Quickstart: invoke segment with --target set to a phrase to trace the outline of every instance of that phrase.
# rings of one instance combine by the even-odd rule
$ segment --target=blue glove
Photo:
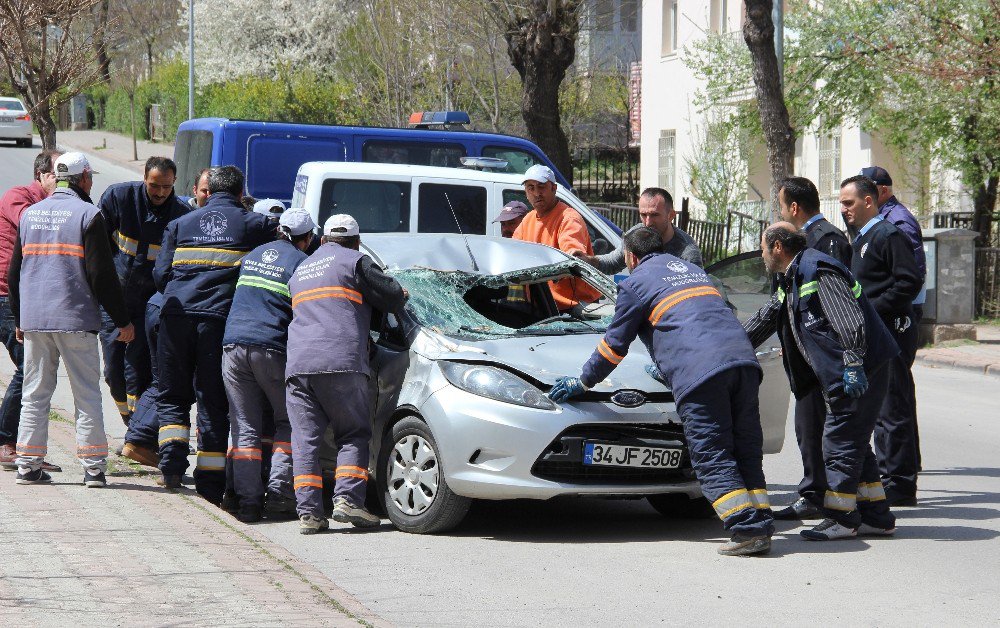
[[[659,382],[665,385],[667,385],[666,379],[663,375],[654,364],[646,365],[645,370],[650,377]]]
[[[843,374],[843,384],[845,392],[849,397],[857,399],[861,397],[868,389],[869,385],[864,370],[863,366],[845,366]]]
[[[565,376],[557,379],[555,384],[548,393],[548,397],[555,402],[560,403],[574,397],[581,395],[587,390],[582,383],[579,378]]]

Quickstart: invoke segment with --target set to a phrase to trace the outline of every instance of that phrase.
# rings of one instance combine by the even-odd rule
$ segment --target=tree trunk
[[[129,93],[130,109],[130,114],[131,130],[133,149],[133,161],[138,161],[136,132],[135,119],[135,96],[134,91]]]
[[[56,136],[57,128],[52,116],[51,107],[46,103],[39,103],[34,111],[35,116],[34,120],[39,132],[44,150],[56,150]]]
[[[530,139],[538,145],[568,181],[572,184],[572,163],[567,138],[561,126],[559,88],[568,67],[574,62],[576,37],[579,30],[578,10],[579,0],[532,0],[526,11],[507,22],[505,37],[511,62],[521,77],[523,89],[521,104],[521,112]]]
[[[110,0],[102,0],[99,4],[94,33],[95,45],[101,82],[110,82],[111,78],[110,72],[111,58],[108,53],[106,35],[105,31],[108,25],[109,16]]]
[[[998,183],[1000,183],[1000,177],[995,175],[988,178],[987,182],[976,187],[973,195],[974,207],[974,214],[971,229],[980,233],[976,243],[976,247],[989,247],[991,243],[992,216],[996,206],[998,197]]]
[[[784,101],[780,73],[774,46],[774,26],[771,15],[773,5],[772,0],[745,0],[746,18],[743,28],[743,35],[751,54],[753,65],[753,75],[760,118],[767,149],[770,178],[770,200],[772,221],[777,219],[778,197],[781,181],[794,171],[795,132],[791,127],[787,108]]]

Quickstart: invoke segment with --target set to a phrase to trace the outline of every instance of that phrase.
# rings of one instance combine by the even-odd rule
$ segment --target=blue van
[[[256,198],[276,198],[290,203],[296,174],[303,163],[317,161],[371,162],[453,167],[461,167],[459,159],[468,156],[494,157],[507,161],[507,173],[522,173],[533,164],[540,163],[551,167],[562,185],[569,189],[568,181],[534,143],[521,138],[498,134],[431,128],[385,128],[321,125],[212,118],[187,120],[180,125],[175,143],[174,159],[178,166],[176,191],[179,196],[189,196],[199,172],[204,168],[223,165],[237,165],[247,174],[246,193]],[[436,112],[423,114],[423,118],[440,117],[446,129],[449,122],[468,122],[468,115],[452,116],[453,111],[442,117]]]

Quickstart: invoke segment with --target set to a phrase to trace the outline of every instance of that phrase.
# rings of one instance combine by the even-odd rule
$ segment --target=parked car
[[[554,404],[545,395],[559,376],[578,373],[610,323],[616,290],[612,280],[561,251],[540,245],[480,235],[386,233],[362,235],[362,248],[393,275],[411,294],[404,315],[387,317],[373,337],[371,394],[373,400],[372,487],[395,527],[411,533],[438,533],[459,524],[474,499],[547,499],[563,495],[644,497],[664,515],[712,515],[692,470],[683,433],[670,390],[644,372],[651,359],[639,340],[609,378],[571,403]],[[760,398],[765,453],[775,453],[782,448],[790,395],[776,347],[757,354],[765,373]],[[717,266],[744,315],[767,300],[770,281],[759,259],[756,265],[743,259],[737,267]],[[567,276],[576,276],[603,293],[597,308],[584,320],[557,313],[547,282]],[[527,286],[528,304],[506,300],[505,293],[510,285]],[[622,459],[595,455],[598,449],[627,455]]]
[[[20,99],[12,97],[0,97],[0,139],[14,140],[17,146],[26,147],[31,147],[33,142],[33,129],[30,115]]]

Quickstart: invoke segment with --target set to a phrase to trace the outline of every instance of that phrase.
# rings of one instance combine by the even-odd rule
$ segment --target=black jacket
[[[851,271],[861,285],[866,296],[884,321],[890,321],[896,317],[910,315],[912,302],[920,291],[923,279],[916,263],[909,239],[888,221],[880,220],[863,235],[856,238],[852,244],[853,252]]]
[[[842,231],[825,218],[818,220],[807,227],[806,232],[808,247],[819,251],[834,258],[845,266],[849,268],[851,264],[853,253],[850,242]]]

